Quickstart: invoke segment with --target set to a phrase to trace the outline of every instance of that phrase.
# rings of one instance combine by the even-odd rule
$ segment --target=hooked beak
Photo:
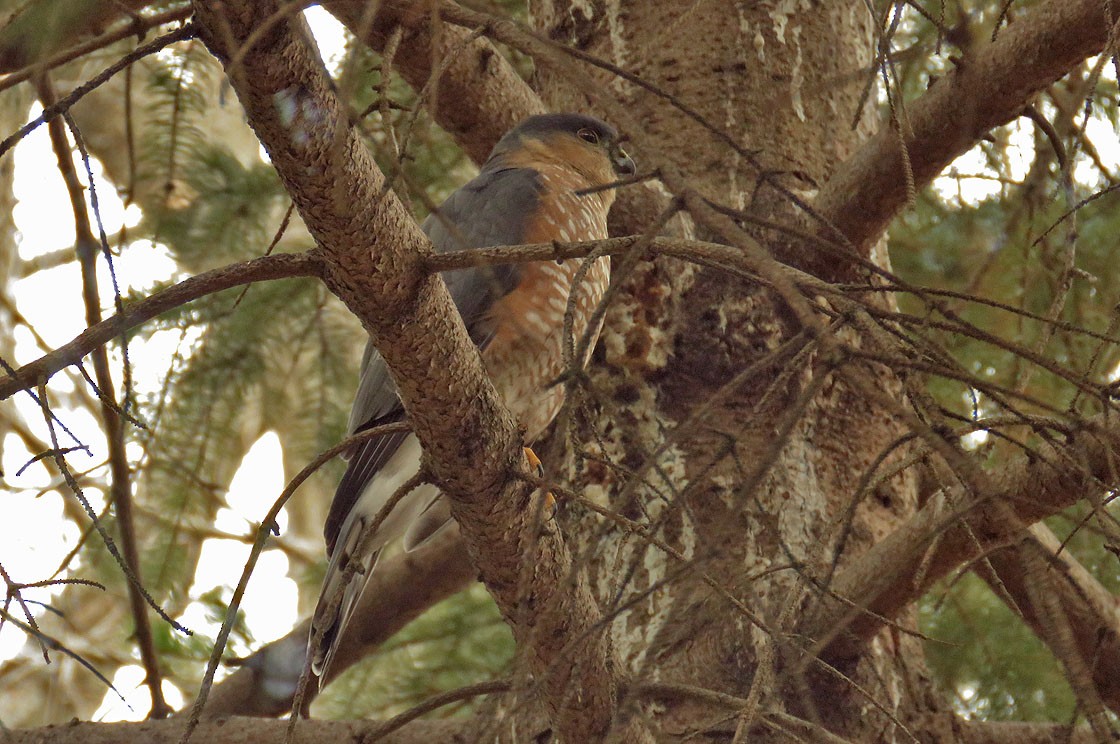
[[[617,175],[627,177],[635,175],[636,171],[636,166],[633,160],[627,154],[620,145],[616,144],[611,149],[611,156],[612,164]]]

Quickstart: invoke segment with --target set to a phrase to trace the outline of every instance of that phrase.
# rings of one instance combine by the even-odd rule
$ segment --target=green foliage
[[[217,266],[262,255],[269,242],[288,199],[272,167],[261,161],[247,168],[229,151],[219,147],[200,146],[181,162],[181,178],[178,188],[193,195],[185,208],[153,210],[145,227],[169,247],[179,260],[191,267]]]
[[[385,719],[409,709],[424,699],[443,692],[508,674],[514,646],[512,637],[492,600],[480,584],[437,605],[396,635],[373,656],[354,666],[328,688],[317,703],[316,715],[328,718],[365,718]],[[444,716],[474,710],[480,699],[459,705],[448,706],[433,714]]]
[[[1085,122],[1099,121],[1107,133],[1116,126],[1118,96],[1114,79],[1093,79],[1091,62],[1033,100],[1032,109],[1048,121],[1050,132],[1027,116],[991,132],[965,165],[917,195],[916,203],[891,227],[890,250],[894,271],[912,285],[950,292],[953,296],[898,293],[899,308],[912,317],[903,326],[935,358],[957,373],[922,375],[924,387],[946,414],[962,422],[982,417],[1093,415],[1102,408],[1099,396],[1085,393],[1082,386],[1107,384],[1120,361],[1116,344],[1102,343],[1100,336],[1115,336],[1120,288],[1114,262],[1120,246],[1120,196],[1106,189],[1116,179],[1116,163],[1100,161]],[[982,719],[1069,721],[1076,705],[1060,664],[1024,622],[979,579],[971,575],[931,593],[921,604],[922,630],[940,642],[926,643],[927,661],[939,683],[960,710]],[[901,56],[892,72],[905,100],[921,94],[933,77],[948,74],[969,49],[989,37],[1001,7],[984,3],[962,16],[949,4],[926,2],[922,7],[952,33],[941,37],[942,55],[931,55],[940,38],[934,23],[909,15],[892,40],[894,50],[913,49],[919,53]],[[1065,548],[1113,592],[1120,583],[1120,563],[1105,549],[1106,533],[1094,527],[1106,517],[1081,508],[1050,520],[1060,539],[1073,534]],[[997,473],[1014,457],[1042,443],[1040,431],[1020,422],[993,429],[979,453],[986,468]],[[1057,327],[1045,319],[1064,295]],[[1067,288],[1062,282],[1071,257],[1075,268]],[[1041,365],[1028,359],[1037,352],[1046,360]],[[1066,190],[1066,173],[1074,176]]]
[[[238,302],[241,291],[237,289],[207,297],[178,314],[177,323],[202,328],[202,335],[181,367],[172,370],[166,400],[141,400],[141,409],[153,424],[151,437],[145,442],[148,458],[142,473],[141,488],[148,497],[146,504],[166,527],[151,534],[146,574],[157,587],[185,592],[200,541],[190,537],[195,527],[211,524],[225,488],[249,446],[267,429],[279,430],[286,447],[296,447],[308,460],[338,439],[346,410],[343,378],[349,381],[354,350],[353,329],[343,316],[325,311],[326,290],[309,280],[284,280],[253,285]]]
[[[1074,713],[1075,699],[1059,665],[1047,648],[1013,612],[975,575],[969,574],[947,590],[935,590],[923,600],[921,631],[935,640],[925,644],[927,663],[942,688],[958,710],[984,720],[1069,721]]]

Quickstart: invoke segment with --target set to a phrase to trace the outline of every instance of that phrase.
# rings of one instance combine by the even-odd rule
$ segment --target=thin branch
[[[128,702],[117,688],[87,659],[53,637],[45,633],[36,627],[25,623],[13,616],[6,609],[0,609],[0,619],[10,622],[25,633],[35,638],[44,648],[59,651],[65,656],[72,658],[81,666],[86,669],[111,690],[128,706]],[[9,741],[5,737],[5,744]]]
[[[191,11],[188,5],[143,17],[134,17],[119,28],[105,33],[54,55],[48,59],[40,61],[0,78],[0,92],[37,75],[55,68],[92,52],[106,47],[131,36],[142,36],[146,30],[185,19],[189,16]]]
[[[137,48],[93,78],[79,86],[66,96],[50,106],[46,107],[40,115],[0,142],[0,157],[2,157],[29,133],[44,123],[60,115],[89,93],[106,82],[117,73],[139,60],[172,44],[195,36],[196,30],[193,24],[188,23],[181,27]]]
[[[489,695],[501,692],[506,692],[511,688],[510,680],[494,680],[479,683],[443,693],[428,699],[413,708],[394,717],[369,734],[363,741],[370,743],[383,740],[386,736],[421,716],[446,705],[484,695]]]
[[[290,481],[275,501],[255,530],[255,539],[240,578],[231,597],[224,620],[211,653],[198,695],[187,718],[188,724],[181,741],[185,744],[199,722],[218,666],[224,653],[227,640],[235,624],[239,607],[256,564],[267,543],[270,536],[276,532],[279,513],[298,488],[321,467],[335,457],[356,444],[391,433],[408,430],[407,423],[394,423],[368,429],[351,436],[320,454]]]
[[[151,698],[150,716],[154,718],[163,718],[172,710],[163,697],[162,680],[146,605],[132,511],[131,475],[125,448],[124,419],[118,414],[107,351],[103,345],[93,351],[93,363],[100,403],[100,413],[109,453],[110,478],[110,497],[116,508],[122,554],[133,579],[127,582],[130,605],[140,653]],[[98,207],[87,152],[81,147],[100,236],[95,238],[86,207],[83,188],[76,173],[63,119],[55,118],[48,122],[48,133],[70,200],[75,222],[75,249],[81,269],[83,299],[87,326],[92,326],[101,321],[101,301],[97,281],[97,245],[101,243],[108,257],[108,249]],[[44,108],[52,105],[56,99],[53,88],[44,75],[37,85]],[[116,304],[120,307],[119,286],[110,261]],[[80,142],[80,136],[66,112],[62,115],[73,129],[76,141]],[[127,346],[123,358],[127,369]]]
[[[85,356],[124,332],[164,313],[197,299],[233,287],[260,281],[298,277],[320,277],[323,267],[321,255],[315,250],[306,253],[266,256],[212,270],[188,279],[128,306],[123,314],[117,314],[88,328],[68,343],[35,361],[10,371],[7,379],[0,379],[0,401],[20,391],[31,389],[66,367],[77,363]]]
[[[457,527],[443,531],[413,551],[400,553],[380,562],[355,608],[346,633],[338,640],[339,647],[325,683],[329,683],[348,668],[373,652],[394,634],[433,605],[457,593],[474,582],[477,576]],[[306,619],[283,638],[266,645],[240,664],[241,668],[214,686],[202,711],[203,719],[234,715],[277,716],[290,711],[306,652],[311,622]],[[308,697],[318,694],[317,686],[310,686]]]
[[[164,620],[174,628],[190,636],[192,632],[171,618],[147,591],[133,573],[128,563],[120,553],[115,542],[108,533],[99,515],[95,512],[61,453],[55,428],[55,416],[50,409],[45,383],[40,383],[36,399],[40,406],[50,437],[54,463],[62,475],[70,491],[79,502],[101,538],[104,545],[124,574],[128,583],[134,586],[148,605]]]

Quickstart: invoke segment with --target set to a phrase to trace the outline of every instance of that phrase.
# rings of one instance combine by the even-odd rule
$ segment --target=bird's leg
[[[529,447],[523,447],[524,453],[529,465],[530,471],[535,473],[539,478],[544,478],[544,470],[542,462],[533,450]],[[543,513],[544,521],[550,521],[555,516],[557,509],[557,505],[555,497],[549,490],[545,490],[544,497]]]

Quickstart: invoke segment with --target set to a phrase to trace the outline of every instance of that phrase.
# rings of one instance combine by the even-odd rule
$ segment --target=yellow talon
[[[531,471],[535,471],[539,478],[544,478],[544,470],[542,462],[533,450],[529,447],[524,447],[523,449]],[[557,502],[555,497],[550,491],[546,490],[544,494],[544,505],[543,514],[545,521],[549,521],[553,519],[557,510]]]

